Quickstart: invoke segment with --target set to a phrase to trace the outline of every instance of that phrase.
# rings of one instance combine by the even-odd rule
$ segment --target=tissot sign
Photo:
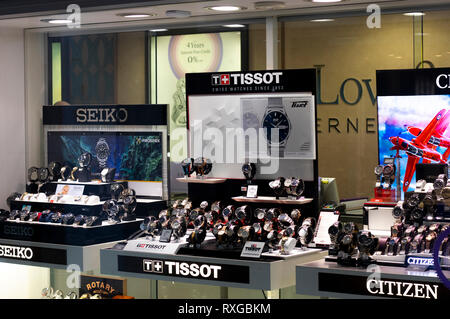
[[[208,280],[241,283],[249,283],[249,267],[226,264],[201,263],[197,262],[173,260],[151,259],[129,256],[118,256],[118,270],[121,271],[154,275],[179,277],[188,278],[192,278],[202,280]]]
[[[167,105],[74,105],[70,106],[43,106],[43,124],[46,125],[167,125]]]
[[[200,94],[223,93],[231,94],[248,93],[281,92],[307,92],[315,94],[316,88],[315,78],[316,74],[316,69],[303,69],[301,70],[272,70],[240,72],[212,73],[192,73],[186,74],[186,91],[191,95]]]

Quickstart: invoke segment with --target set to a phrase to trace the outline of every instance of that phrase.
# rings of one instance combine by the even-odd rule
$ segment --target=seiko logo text
[[[20,247],[14,246],[0,245],[0,257],[14,258],[19,259],[24,259],[29,260],[33,258],[33,251],[31,248],[27,247]]]
[[[433,299],[438,299],[438,285],[433,285],[418,283],[402,282],[383,280],[372,279],[367,281],[366,286],[367,291],[374,295],[380,295],[393,296],[414,298]]]
[[[434,260],[431,258],[412,257],[408,257],[407,260],[407,264],[410,265],[418,265],[429,266],[433,266],[434,264]]]
[[[436,85],[441,89],[443,89],[450,88],[450,73],[449,75],[445,74],[440,74],[436,79]]]
[[[76,112],[76,118],[77,122],[82,123],[88,122],[103,123],[121,123],[126,122],[128,117],[128,113],[126,109],[122,108],[79,108]]]
[[[216,74],[212,75],[212,86],[225,85],[248,85],[271,84],[280,84],[280,78],[284,72],[267,72],[265,73],[249,73],[227,74]]]
[[[33,236],[34,232],[32,228],[30,227],[18,226],[4,225],[3,231],[5,235],[10,235],[22,237],[29,237]]]
[[[211,279],[217,279],[222,266],[203,264],[170,261],[152,260],[143,260],[143,268],[144,272],[154,273],[158,273],[170,275],[192,277],[199,277]]]

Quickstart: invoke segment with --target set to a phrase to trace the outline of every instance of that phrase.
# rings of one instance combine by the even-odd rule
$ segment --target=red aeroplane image
[[[389,140],[394,145],[391,150],[403,151],[407,154],[408,158],[403,185],[403,191],[407,191],[415,171],[416,164],[422,159],[423,163],[437,162],[438,163],[447,163],[448,156],[450,155],[450,139],[444,136],[444,134],[449,124],[450,114],[446,109],[441,109],[424,129],[417,128],[412,126],[408,127],[408,131],[415,137],[410,141],[400,137],[390,137]],[[442,154],[437,151],[437,147],[441,147],[446,148],[446,151]]]

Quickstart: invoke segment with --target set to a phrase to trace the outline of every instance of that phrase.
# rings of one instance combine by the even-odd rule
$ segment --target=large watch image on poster
[[[100,178],[100,173],[103,168],[108,167],[112,167],[116,169],[115,180],[121,180],[151,182],[162,182],[163,167],[162,132],[101,132],[97,131],[93,132],[61,131],[49,131],[47,134],[47,154],[49,162],[54,161],[73,167],[78,166],[78,157],[83,153],[88,152],[93,155],[92,171],[93,177]]]
[[[440,74],[449,74],[448,69],[430,69],[426,70],[405,70],[377,71],[378,111],[378,128],[379,162],[383,163],[384,158],[399,156],[401,193],[414,190],[416,183],[416,165],[420,163],[426,164],[430,163],[443,164],[448,163],[448,158],[450,154],[450,132],[448,128],[450,121],[450,91],[438,88]],[[392,187],[398,187],[395,181]]]

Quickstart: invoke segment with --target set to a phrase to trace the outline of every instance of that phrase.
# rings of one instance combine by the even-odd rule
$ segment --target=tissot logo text
[[[253,245],[249,247],[245,247],[246,251],[257,252],[261,250],[261,248],[259,248],[255,245]]]
[[[127,121],[128,117],[128,113],[126,109],[122,108],[78,108],[76,112],[76,121],[80,123],[90,122],[99,123],[122,123]]]
[[[33,251],[31,248],[27,247],[20,247],[14,246],[0,245],[0,257],[14,258],[17,259],[24,259],[29,260],[33,258]]]
[[[29,237],[33,236],[34,230],[33,232],[33,228],[29,227],[21,226],[8,225],[4,225],[3,231],[5,235],[9,235],[21,237]]]
[[[443,89],[450,88],[450,73],[449,75],[445,74],[440,74],[436,79],[436,85],[441,89]]]
[[[307,106],[308,102],[306,101],[294,101],[291,106],[293,108],[303,108]]]
[[[407,264],[410,265],[419,265],[428,266],[432,266],[434,265],[434,261],[433,258],[429,258],[413,257],[408,257],[407,260]]]
[[[284,72],[267,72],[263,73],[248,73],[226,74],[216,74],[212,75],[212,86],[225,85],[243,85],[278,84],[280,83],[280,79],[283,73]]]
[[[367,281],[366,286],[367,291],[372,295],[406,297],[412,298],[433,299],[438,299],[438,285],[432,285],[419,283],[403,282],[371,279]]]
[[[144,272],[153,273],[159,273],[167,275],[201,278],[212,279],[216,279],[219,277],[219,273],[222,267],[217,265],[200,264],[196,263],[180,262],[172,261],[150,260],[143,260],[143,268]]]
[[[138,243],[137,246],[137,248],[150,249],[154,249],[163,250],[168,245],[151,244],[142,243]]]

